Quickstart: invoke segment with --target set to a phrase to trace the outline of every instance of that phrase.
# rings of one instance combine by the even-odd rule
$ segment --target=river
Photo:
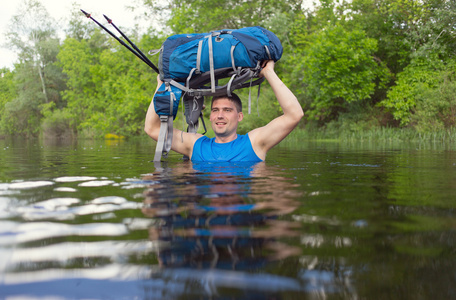
[[[153,164],[154,142],[119,140],[95,141],[49,141],[6,139],[0,142],[0,299],[335,299],[450,299],[456,297],[456,153],[449,145],[328,142],[319,141],[283,142],[269,153],[266,162],[255,164],[194,164],[182,160],[180,155],[172,154],[165,162]]]

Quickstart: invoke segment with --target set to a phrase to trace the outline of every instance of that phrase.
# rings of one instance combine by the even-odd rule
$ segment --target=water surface
[[[0,298],[111,299],[320,299],[450,299],[456,296],[455,217],[456,153],[447,146],[415,144],[394,145],[326,142],[284,142],[269,153],[266,162],[255,164],[194,164],[183,161],[179,155],[171,155],[166,163],[156,164],[152,162],[154,147],[153,143],[130,141],[102,141],[48,142],[0,139]]]

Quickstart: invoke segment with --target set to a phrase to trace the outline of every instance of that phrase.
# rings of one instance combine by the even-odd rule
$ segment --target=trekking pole
[[[158,69],[149,59],[131,40],[114,24],[110,18],[103,14],[103,15],[108,22],[110,24],[121,34],[124,39],[128,41],[128,42],[137,52],[137,53],[141,55],[145,61],[147,61],[149,65],[153,68],[155,72],[159,73],[159,71]]]
[[[134,54],[151,68],[156,72],[159,73],[158,69],[154,64],[149,61],[151,60],[146,60],[143,56],[138,53],[115,35],[109,30],[92,17],[91,14],[88,13],[81,9],[81,12],[88,18],[89,18],[113,37],[122,45],[128,49],[128,50]]]

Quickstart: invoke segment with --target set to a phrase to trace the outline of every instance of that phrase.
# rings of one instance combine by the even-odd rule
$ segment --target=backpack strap
[[[188,125],[188,132],[195,133],[197,132],[199,125],[198,119],[202,117],[202,109],[204,102],[204,97],[200,96],[191,96],[185,95],[183,98],[185,109],[185,113],[186,121]],[[203,119],[203,125],[206,130],[205,125]]]
[[[160,161],[162,156],[166,158],[168,154],[171,149],[171,145],[173,134],[173,116],[160,116],[160,120],[161,122],[159,136],[157,142],[155,154],[154,161]]]
[[[160,161],[162,156],[166,158],[171,149],[172,142],[173,136],[173,124],[174,118],[176,114],[181,95],[181,91],[178,89],[173,89],[169,82],[164,82],[157,92],[154,98],[154,107],[156,112],[159,116],[161,122],[159,136],[157,142],[155,154],[154,161]]]
[[[203,41],[202,39],[199,41],[197,55],[196,65],[197,73],[199,74],[201,70],[201,57],[202,51]]]
[[[192,133],[196,133],[199,127],[199,118],[201,119],[203,126],[205,135],[207,131],[202,112],[204,101],[204,96],[191,96],[186,93],[183,97],[183,101],[185,109],[184,113],[186,120],[187,125],[188,123],[187,132]],[[183,160],[187,160],[190,158],[184,154]]]
[[[215,86],[214,92],[211,87],[204,86],[211,81],[211,76],[210,71],[193,76],[188,82],[182,83],[175,80],[169,80],[169,83],[176,88],[186,93],[191,96],[214,96],[225,95],[237,89],[255,86],[260,84],[264,81],[264,77],[253,80],[259,70],[246,68],[240,69],[235,72],[231,67],[227,68],[214,70],[216,78],[224,78],[231,77],[228,83],[222,86]]]
[[[209,58],[210,70],[211,88],[211,92],[214,93],[215,93],[215,78],[214,67],[213,50],[213,46],[212,42],[213,34],[212,34],[208,36],[208,42]]]

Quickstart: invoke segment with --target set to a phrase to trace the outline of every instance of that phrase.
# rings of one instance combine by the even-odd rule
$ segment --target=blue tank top
[[[236,139],[227,143],[216,143],[214,138],[210,138],[203,136],[196,141],[193,148],[193,151],[191,160],[194,162],[258,162],[262,161],[255,153],[248,135],[240,135],[238,134]]]

